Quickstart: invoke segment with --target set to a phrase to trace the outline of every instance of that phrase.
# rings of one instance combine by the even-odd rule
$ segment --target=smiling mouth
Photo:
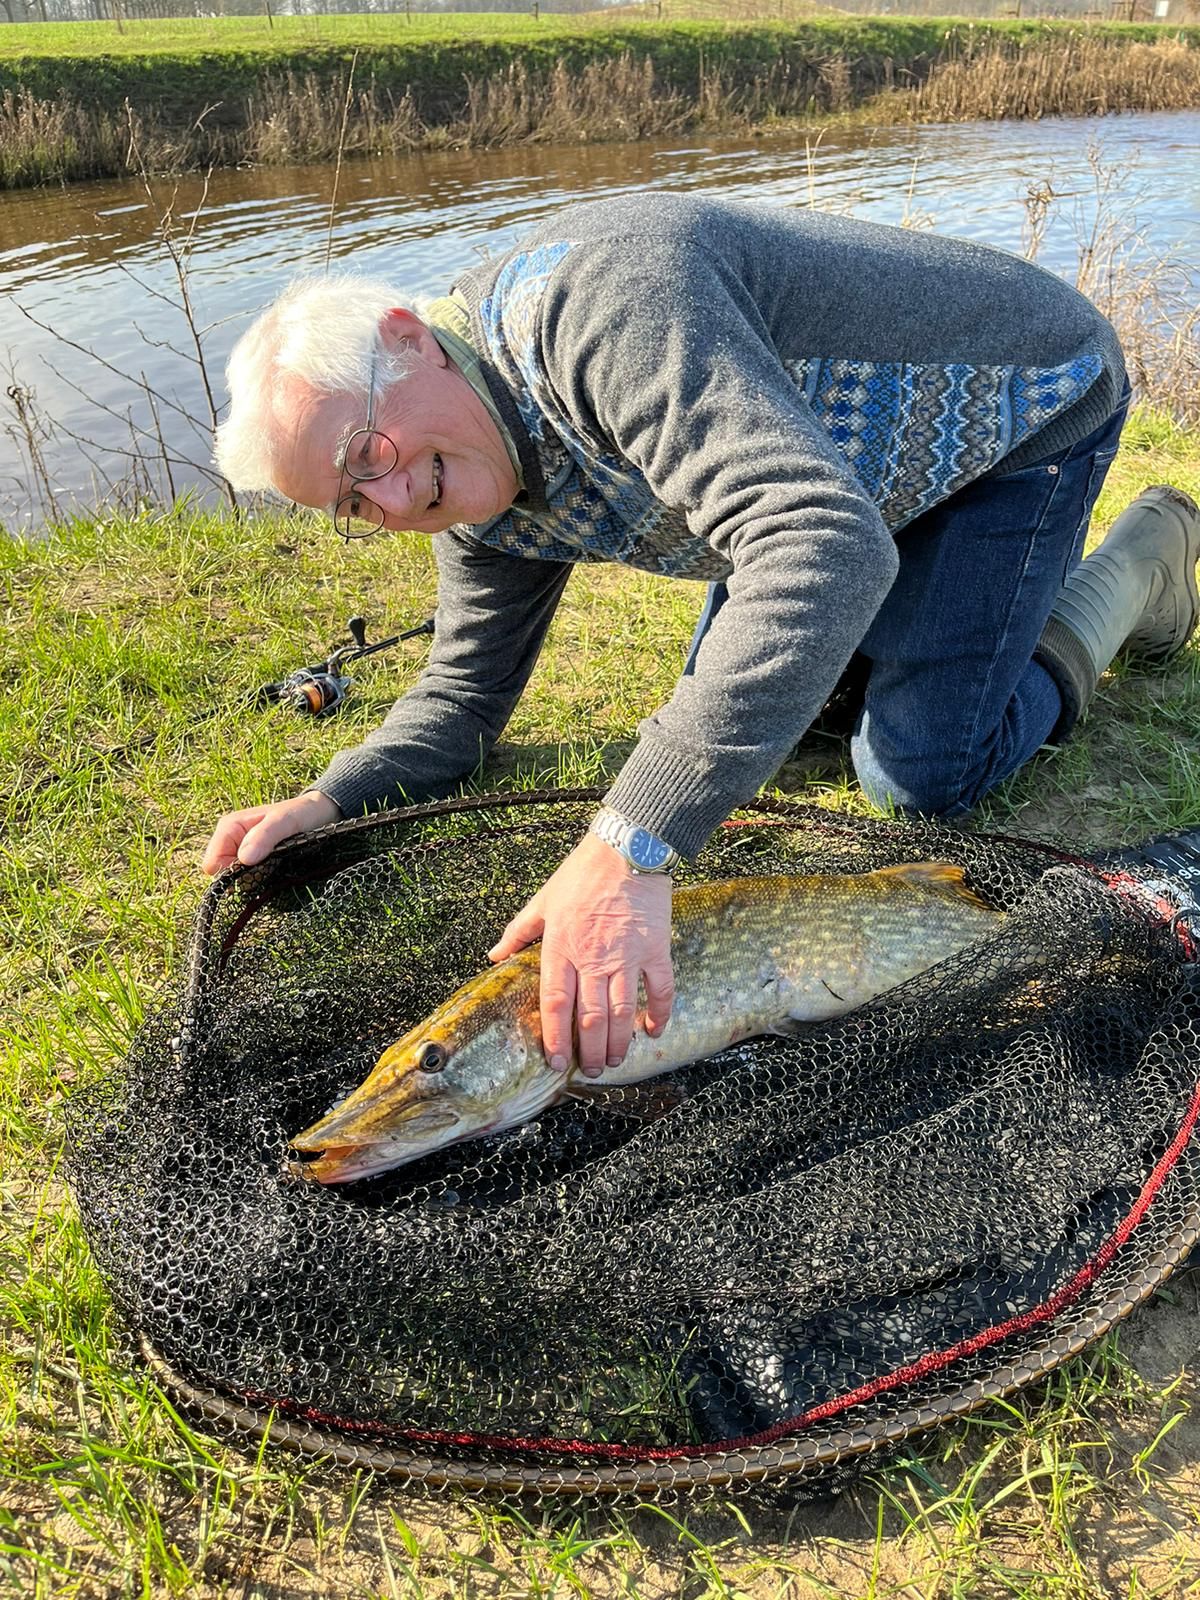
[[[442,499],[443,489],[444,466],[441,456],[435,452],[433,456],[432,471],[432,482],[433,496],[426,510],[432,511],[440,505]]]

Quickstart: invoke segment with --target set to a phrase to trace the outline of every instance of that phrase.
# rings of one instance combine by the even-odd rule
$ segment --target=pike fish
[[[531,946],[464,984],[431,1015],[385,1051],[365,1081],[328,1114],[291,1140],[294,1150],[319,1156],[301,1167],[304,1176],[328,1184],[366,1178],[464,1140],[521,1124],[563,1098],[633,1084],[704,1058],[750,1037],[769,1034],[794,1036],[807,1026],[849,1012],[997,931],[1005,918],[966,885],[961,867],[919,861],[855,875],[773,876],[717,881],[674,891],[671,942],[676,991],[671,1017],[660,1035],[636,1031],[624,1060],[593,1079],[581,1079],[574,1060],[566,1073],[552,1070],[543,1052],[539,1013],[539,945]]]

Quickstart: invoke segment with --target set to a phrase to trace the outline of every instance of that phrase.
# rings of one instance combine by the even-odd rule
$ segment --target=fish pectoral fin
[[[789,1018],[775,1019],[764,1032],[768,1035],[781,1037],[794,1040],[802,1037],[811,1030],[814,1024],[812,1019]]]
[[[649,1123],[659,1120],[676,1109],[688,1099],[687,1091],[677,1082],[656,1081],[626,1085],[573,1084],[566,1090],[566,1096],[605,1112],[632,1120]]]

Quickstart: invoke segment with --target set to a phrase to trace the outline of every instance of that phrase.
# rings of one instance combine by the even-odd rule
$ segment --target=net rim
[[[319,1412],[295,1410],[268,1397],[206,1387],[180,1373],[144,1332],[139,1336],[143,1358],[165,1389],[208,1420],[339,1463],[431,1488],[551,1496],[650,1494],[681,1488],[729,1488],[791,1474],[810,1473],[871,1454],[945,1421],[963,1417],[1048,1376],[1126,1318],[1156,1290],[1200,1241],[1199,1203],[1190,1205],[1173,1238],[1066,1333],[1053,1334],[1022,1356],[937,1397],[893,1415],[811,1438],[796,1431],[829,1419],[808,1414],[783,1420],[765,1434],[703,1446],[656,1448],[618,1444],[577,1448],[572,1441],[537,1441],[474,1435],[432,1435],[357,1424],[371,1439],[354,1439],[350,1426]],[[600,786],[462,796],[351,818],[285,842],[275,851],[262,889],[235,918],[229,945],[257,908],[288,886],[330,876],[346,863],[297,877],[287,877],[286,864],[320,852],[331,840],[453,814],[487,814],[601,801]],[[1173,905],[1127,872],[1042,841],[995,832],[942,829],[946,839],[1012,845],[1085,870],[1171,928],[1187,960],[1195,960],[1195,944]],[[1200,1111],[1199,1086],[1184,1121],[1128,1214],[1072,1282],[1085,1278],[1066,1299],[1071,1284],[1021,1318],[1025,1323],[1047,1322],[1105,1271],[1169,1172],[1183,1154]],[[848,835],[864,821],[798,801],[759,797],[745,804],[723,827],[805,824],[819,832]],[[186,966],[188,1009],[202,998],[206,980],[204,961],[223,900],[249,874],[263,870],[238,864],[214,879],[200,904]],[[977,1336],[977,1348],[1001,1341],[1005,1324]],[[924,1375],[897,1370],[885,1377],[890,1388]],[[820,1407],[833,1415],[855,1404],[852,1395]],[[876,830],[903,832],[903,824],[871,818]],[[542,1451],[555,1459],[530,1464],[519,1456]],[[950,1365],[965,1352],[950,1349],[939,1364]],[[457,840],[434,838],[429,847],[452,845]],[[438,1453],[451,1444],[461,1452],[457,1457]],[[482,830],[490,834],[514,831],[502,826]]]
[[[1101,1304],[1068,1335],[1061,1333],[1027,1358],[964,1385],[953,1394],[818,1440],[801,1438],[738,1449],[723,1448],[666,1460],[632,1460],[600,1465],[502,1463],[485,1456],[463,1460],[377,1442],[357,1442],[342,1431],[290,1415],[277,1404],[267,1411],[197,1383],[180,1373],[144,1333],[138,1338],[142,1356],[156,1379],[179,1402],[208,1421],[299,1452],[430,1489],[550,1497],[650,1495],[685,1488],[727,1489],[797,1474],[808,1474],[867,1456],[951,1420],[961,1420],[1044,1379],[1099,1340],[1144,1303],[1200,1242],[1200,1206],[1193,1206],[1172,1244],[1157,1251],[1121,1294]]]

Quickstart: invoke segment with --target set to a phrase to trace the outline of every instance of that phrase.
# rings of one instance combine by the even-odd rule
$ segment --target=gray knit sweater
[[[436,636],[426,672],[361,746],[338,755],[316,785],[346,813],[444,794],[474,768],[500,735],[530,674],[572,565],[609,560],[689,579],[725,578],[729,591],[690,676],[640,724],[638,743],[608,794],[609,804],[691,857],[719,822],[767,781],[814,718],[886,596],[898,566],[893,533],[970,480],[1019,467],[1086,437],[1114,410],[1125,376],[1115,332],[1086,299],[1053,275],[1009,255],[968,243],[831,216],[659,194],[576,206],[558,213],[519,245],[460,280],[485,381],[520,454],[524,489],[511,509],[489,523],[434,536],[440,578]]]

